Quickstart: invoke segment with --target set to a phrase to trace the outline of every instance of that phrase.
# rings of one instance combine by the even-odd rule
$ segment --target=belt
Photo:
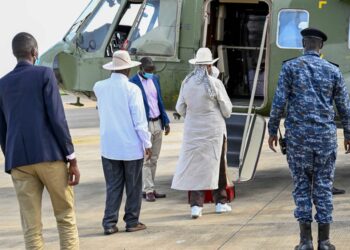
[[[154,122],[155,121],[159,120],[160,118],[160,116],[159,116],[155,118],[150,118],[149,120]]]

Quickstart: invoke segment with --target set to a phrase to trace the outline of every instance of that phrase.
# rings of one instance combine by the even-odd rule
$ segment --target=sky
[[[11,43],[12,39],[17,33],[25,31],[32,34],[37,39],[39,48],[39,55],[42,54],[56,43],[61,40],[74,22],[91,0],[2,0],[0,4],[0,78],[14,68],[16,64],[16,60],[12,54]]]

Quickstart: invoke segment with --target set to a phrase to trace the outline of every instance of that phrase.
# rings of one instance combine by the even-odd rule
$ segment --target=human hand
[[[145,151],[146,158],[145,159],[146,161],[150,159],[152,155],[152,153],[151,148],[146,148]]]
[[[344,139],[344,147],[346,152],[344,153],[346,154],[350,153],[350,140]]]
[[[76,158],[69,160],[68,181],[68,185],[73,186],[79,184],[80,178],[80,172],[78,167]]]
[[[181,116],[179,113],[175,112],[174,111],[173,116],[175,120],[180,120]]]
[[[165,136],[167,136],[170,132],[170,127],[168,123],[166,126],[165,124]]]
[[[275,148],[273,147],[277,147],[278,138],[276,134],[275,136],[269,136],[268,142],[269,146],[269,147],[272,151],[276,152]]]

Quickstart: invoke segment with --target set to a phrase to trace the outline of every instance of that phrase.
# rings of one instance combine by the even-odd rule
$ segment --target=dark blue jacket
[[[167,126],[170,122],[165,110],[161,94],[160,84],[159,81],[159,77],[155,75],[154,74],[152,79],[154,83],[155,87],[157,91],[158,101],[158,107],[159,107],[162,125],[163,130],[166,124]],[[140,78],[139,74],[137,74],[132,77],[129,80],[135,84],[141,89],[145,108],[147,119],[150,120],[149,109],[149,105],[148,103],[146,94],[141,81]]]
[[[65,160],[68,155],[72,154],[74,150],[65,116],[62,102],[54,73],[50,68],[38,66],[34,66],[27,62],[19,62],[13,71],[0,79],[0,140],[1,148],[5,156],[5,172],[10,173],[12,168],[44,162],[48,162],[60,160]]]

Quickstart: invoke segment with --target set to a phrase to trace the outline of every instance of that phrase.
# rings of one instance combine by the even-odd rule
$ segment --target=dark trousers
[[[142,173],[143,159],[128,161],[124,161],[112,160],[102,157],[102,162],[106,184],[106,200],[104,217],[102,224],[105,229],[113,227],[117,224],[120,206],[122,201],[123,191],[125,186],[126,191],[125,214],[123,218],[127,228],[136,226],[139,222],[139,218],[142,199]]]
[[[224,204],[227,203],[227,195],[226,188],[227,184],[226,167],[226,162],[225,158],[226,152],[227,143],[226,138],[224,138],[220,162],[220,169],[219,174],[218,189],[212,191],[214,198],[216,204],[220,203]],[[190,206],[198,206],[202,207],[204,202],[204,197],[205,191],[196,190],[192,191],[191,190],[190,201]]]

